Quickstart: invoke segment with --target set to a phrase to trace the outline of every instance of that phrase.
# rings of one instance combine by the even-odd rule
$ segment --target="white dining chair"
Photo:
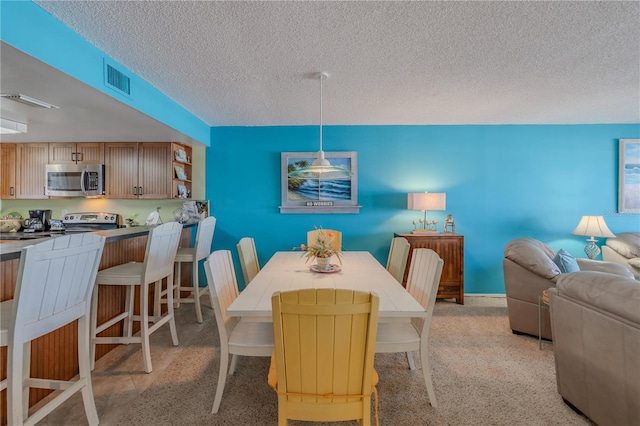
[[[419,349],[423,373],[431,405],[435,408],[437,405],[433,383],[431,377],[428,355],[428,335],[444,261],[432,249],[414,249],[407,282],[407,290],[424,308],[426,312],[426,317],[420,318],[412,318],[410,322],[391,322],[379,324],[376,345],[376,353],[389,353],[406,352],[409,365],[411,370],[416,369],[411,352]]]
[[[88,423],[93,426],[99,424],[92,388],[89,352],[90,332],[89,328],[90,300],[106,237],[88,233],[55,237],[22,249],[14,298],[0,303],[0,346],[7,346],[7,379],[0,382],[0,389],[7,389],[7,425],[35,425],[77,392],[81,392]],[[78,377],[72,380],[31,377],[31,341],[77,320],[77,344],[79,371]],[[29,415],[29,388],[55,389],[54,397]],[[63,354],[70,357],[74,354]]]
[[[401,284],[403,280],[408,256],[410,249],[410,243],[404,237],[393,237],[391,244],[389,254],[386,266],[387,271]]]
[[[212,216],[202,219],[198,224],[198,228],[194,247],[179,247],[175,258],[176,270],[174,278],[174,295],[173,299],[176,307],[179,307],[181,303],[194,303],[197,323],[202,323],[203,321],[200,299],[202,295],[206,294],[209,290],[208,286],[200,287],[199,282],[199,262],[204,259],[210,254],[216,223],[216,218]],[[191,273],[192,286],[181,286],[181,263],[191,263],[192,270]],[[189,292],[188,296],[183,297],[181,292]],[[167,303],[167,298],[163,298],[160,303]]]
[[[173,284],[174,262],[182,229],[182,224],[175,222],[168,222],[151,229],[148,236],[145,255],[143,262],[132,262],[115,266],[99,271],[96,278],[96,286],[105,285],[127,286],[127,291],[124,311],[98,326],[97,321],[97,307],[99,287],[95,291],[92,299],[91,364],[93,370],[95,363],[95,344],[132,343],[141,343],[145,373],[152,373],[149,336],[165,324],[169,324],[173,346],[178,346],[178,338],[175,325],[172,282]],[[149,315],[149,286],[154,283],[154,294],[166,295],[168,301],[166,314],[158,311],[153,315]],[[98,336],[98,334],[123,320],[124,324],[122,336]],[[140,289],[139,304],[139,315],[134,315],[134,300],[136,287]],[[140,322],[140,334],[133,337],[133,321]],[[166,289],[162,289],[162,281],[166,278]]]
[[[205,271],[210,289],[211,304],[214,308],[220,341],[220,357],[219,376],[213,405],[211,413],[217,413],[220,406],[226,380],[227,370],[229,374],[233,374],[236,368],[239,356],[259,356],[270,357],[274,349],[273,338],[273,327],[271,322],[262,322],[242,321],[238,318],[228,316],[226,312],[227,308],[237,297],[239,293],[230,250],[217,250],[212,253],[205,262]],[[230,367],[229,368],[229,355],[233,355]]]
[[[260,270],[254,239],[249,237],[244,237],[238,242],[237,247],[245,285],[248,285],[253,278],[257,275]]]

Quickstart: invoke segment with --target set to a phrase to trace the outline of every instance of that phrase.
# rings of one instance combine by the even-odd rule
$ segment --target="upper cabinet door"
[[[138,194],[140,199],[163,199],[172,198],[172,176],[171,172],[172,164],[171,159],[172,147],[171,143],[139,143],[138,170]]]
[[[0,199],[16,199],[16,144],[8,143],[2,143],[0,146]]]
[[[49,144],[45,143],[21,143],[16,145],[16,163],[17,167],[16,174],[16,186],[17,190],[16,195],[16,199],[49,199],[45,194],[45,167],[49,162]]]
[[[77,164],[104,164],[104,143],[78,143],[76,152]]]
[[[104,143],[49,143],[49,156],[50,164],[104,164]]]
[[[105,197],[117,199],[133,199],[138,198],[138,143],[105,143]]]

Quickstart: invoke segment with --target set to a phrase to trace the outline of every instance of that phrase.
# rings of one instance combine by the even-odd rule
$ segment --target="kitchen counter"
[[[38,377],[53,379],[68,380],[78,374],[77,358],[72,356],[53,357],[48,355],[55,353],[74,354],[77,347],[77,334],[72,323],[35,340],[32,344],[31,360],[32,371],[38,371]],[[94,231],[92,232],[107,237],[101,260],[99,270],[134,261],[140,262],[144,260],[148,233],[155,226],[138,226],[128,228]],[[14,295],[19,266],[21,251],[23,247],[58,236],[52,236],[33,240],[3,241],[0,245],[0,301],[11,299]],[[100,286],[97,309],[99,324],[121,312],[126,299],[126,290],[121,286],[107,286]],[[191,246],[193,227],[198,224],[184,224],[179,246],[186,247]],[[32,389],[30,404],[34,404],[46,397],[51,391],[44,389]],[[6,424],[6,391],[0,393],[0,424]],[[116,336],[122,334],[123,322],[114,325],[102,333],[103,336]],[[182,268],[180,280],[182,286],[191,285],[191,268]],[[100,358],[118,345],[98,345],[95,358]],[[6,362],[0,363],[0,380],[6,378]],[[7,348],[3,346],[0,350],[0,360],[7,359]],[[139,330],[139,323],[134,323],[134,334]],[[155,285],[149,292],[156,292]],[[150,294],[150,301],[154,300],[153,294]]]
[[[34,238],[23,240],[2,240],[2,233],[0,233],[0,261],[2,261],[19,258],[22,248],[44,240],[48,238],[54,238],[58,236],[65,235],[64,233],[58,233],[47,236],[28,234],[26,235],[34,235]],[[108,230],[92,231],[96,234],[106,236],[106,243],[139,236],[146,235],[155,226],[143,226],[138,226]],[[198,225],[195,223],[191,224],[184,224],[183,228],[188,228]],[[17,233],[9,233],[14,235]]]

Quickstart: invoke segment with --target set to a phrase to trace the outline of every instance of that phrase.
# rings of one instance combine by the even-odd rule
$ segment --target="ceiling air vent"
[[[109,64],[105,63],[105,84],[109,87],[123,94],[130,95],[130,78],[126,75]]]

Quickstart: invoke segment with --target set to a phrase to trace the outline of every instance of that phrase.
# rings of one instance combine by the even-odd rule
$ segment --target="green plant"
[[[319,229],[319,231],[316,235],[316,241],[312,244],[309,245],[301,244],[299,248],[307,259],[324,258],[328,258],[335,255],[340,263],[341,265],[341,251],[334,249],[334,240],[335,236],[332,231],[324,231],[322,228],[314,227],[315,229]],[[294,247],[293,250],[295,250],[299,247]]]

